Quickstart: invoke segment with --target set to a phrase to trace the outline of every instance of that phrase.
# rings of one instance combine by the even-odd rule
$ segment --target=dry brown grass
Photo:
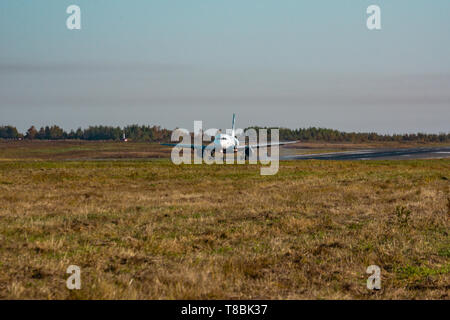
[[[150,161],[52,162],[0,161],[0,298],[87,299],[242,299],[302,299],[306,298],[355,299],[449,299],[450,245],[449,235],[450,219],[450,160],[341,162],[311,161],[282,162],[279,173],[274,176],[259,176],[259,166],[229,165],[191,165],[175,166],[167,160]],[[382,268],[382,290],[376,292],[366,289],[366,268],[373,263]],[[79,265],[82,271],[82,290],[69,291],[65,286],[66,269],[71,264]]]
[[[171,148],[156,143],[138,142],[100,141],[68,140],[58,140],[54,141],[38,140],[31,141],[27,140],[18,141],[16,140],[0,140],[0,161],[15,160],[43,160],[47,161],[54,160],[90,160],[141,159],[170,158]],[[449,144],[409,142],[411,143],[387,142],[357,143],[335,143],[313,142],[300,142],[295,144],[285,146],[280,149],[280,156],[299,154],[346,151],[351,150],[378,148],[409,148],[441,146]]]
[[[170,158],[170,148],[162,146],[157,143],[134,142],[102,141],[58,140],[57,141],[35,140],[31,141],[27,140],[18,141],[6,140],[0,140],[0,160],[76,160],[107,159],[117,159]]]

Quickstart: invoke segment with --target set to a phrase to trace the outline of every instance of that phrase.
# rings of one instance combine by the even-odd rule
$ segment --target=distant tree
[[[58,126],[54,125],[55,126],[50,127],[48,133],[49,136],[48,137],[49,139],[54,140],[64,139],[67,134],[65,133],[63,129]]]
[[[15,127],[11,126],[0,126],[0,138],[7,139],[17,139],[22,136],[21,135]]]
[[[84,133],[82,129],[80,128],[78,128],[75,133],[75,138],[78,139],[83,139],[84,135]]]
[[[31,126],[27,131],[25,135],[25,139],[29,139],[31,140],[36,139],[36,138],[38,134],[38,132],[34,126]]]
[[[42,139],[40,140],[46,139],[45,129],[42,127],[41,127],[38,132],[36,136],[36,139]]]

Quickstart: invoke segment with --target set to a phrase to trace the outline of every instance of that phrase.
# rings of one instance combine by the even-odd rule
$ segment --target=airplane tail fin
[[[235,115],[233,112],[232,125],[232,136],[234,139],[235,135]]]

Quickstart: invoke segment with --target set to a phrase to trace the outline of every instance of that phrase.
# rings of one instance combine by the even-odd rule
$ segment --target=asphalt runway
[[[372,159],[381,160],[396,160],[419,159],[427,159],[450,158],[450,147],[437,147],[435,148],[421,148],[399,149],[377,149],[363,150],[339,152],[296,155],[286,156],[281,159],[286,160],[306,160],[310,159],[327,160],[374,160]]]

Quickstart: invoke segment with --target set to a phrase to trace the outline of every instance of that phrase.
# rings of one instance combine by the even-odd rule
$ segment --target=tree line
[[[404,134],[383,134],[373,133],[345,132],[332,129],[312,127],[308,128],[291,129],[287,128],[279,128],[279,141],[285,141],[296,140],[312,142],[349,142],[353,143],[374,142],[386,142],[390,141],[403,142],[450,142],[450,133],[428,134],[424,133]],[[268,129],[268,140],[270,136],[270,128],[264,127],[250,127],[258,131],[260,129]]]
[[[124,133],[126,138],[135,141],[159,142],[170,141],[171,133],[173,131],[159,127],[161,126],[130,125],[123,128],[110,126],[91,126],[85,129],[80,128],[68,132],[56,125],[52,126],[41,127],[38,131],[33,125],[24,133],[20,133],[15,127],[9,126],[0,126],[0,139],[16,139],[39,140],[111,140],[122,140]]]
[[[171,138],[172,130],[165,129],[158,126],[134,125],[130,125],[123,128],[110,126],[91,126],[85,129],[72,130],[68,132],[56,125],[52,126],[41,127],[39,130],[33,126],[28,129],[25,133],[20,133],[14,126],[0,126],[0,139],[56,140],[72,139],[85,140],[120,140],[125,132],[126,138],[134,141],[157,142],[169,142]],[[312,127],[296,129],[279,128],[279,135],[280,141],[293,140],[331,142],[349,142],[356,143],[381,141],[382,142],[390,141],[405,142],[450,142],[450,133],[430,134],[423,133],[407,134],[396,134],[390,135],[386,134],[346,132],[323,128]],[[251,127],[251,129],[268,129],[268,131],[273,128],[259,127]]]

